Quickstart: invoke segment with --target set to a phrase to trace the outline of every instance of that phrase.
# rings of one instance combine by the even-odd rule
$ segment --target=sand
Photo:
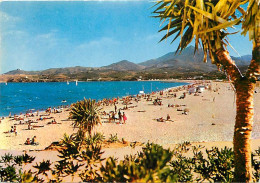
[[[197,96],[187,94],[185,99],[178,99],[184,91],[175,92],[178,96],[175,98],[165,92],[162,96],[157,92],[152,98],[161,97],[163,106],[153,105],[152,101],[147,101],[143,97],[139,102],[132,101],[127,110],[121,110],[126,113],[127,119],[126,124],[122,124],[108,123],[108,119],[102,119],[102,125],[94,129],[97,131],[103,133],[107,140],[111,134],[117,134],[119,139],[123,138],[130,142],[136,141],[145,143],[149,141],[168,147],[173,147],[176,143],[180,143],[185,141],[189,141],[195,144],[202,144],[207,147],[217,146],[222,147],[227,146],[232,148],[232,143],[235,118],[235,112],[236,108],[234,91],[229,83],[221,82],[211,82],[212,90],[206,90]],[[36,130],[27,130],[28,125],[17,125],[17,136],[13,133],[2,133],[11,129],[14,124],[18,124],[19,122],[7,118],[1,121],[0,128],[0,155],[9,152],[16,154],[20,154],[25,150],[31,154],[37,156],[37,162],[46,159],[57,160],[57,151],[42,151],[54,141],[60,141],[65,133],[70,134],[77,131],[72,126],[72,121],[68,120],[69,112],[64,110],[62,113],[52,114],[48,117],[54,117],[58,124],[46,124],[53,119],[41,120],[32,125],[45,126],[34,129]],[[257,87],[254,98],[255,112],[252,139],[253,149],[257,149],[260,144],[260,89]],[[102,156],[107,157],[113,155],[121,159],[127,154],[137,152],[141,147],[134,149],[129,146],[127,147],[114,147],[102,149],[106,152]],[[35,146],[29,145],[23,145],[27,138],[31,138],[36,135],[39,145]],[[162,117],[165,119],[168,113],[173,121],[157,122],[156,119]],[[114,110],[114,106],[106,106],[101,110],[108,112]],[[182,111],[177,111],[177,109],[189,109],[188,115],[184,115]],[[183,105],[179,107],[168,107],[168,104]],[[125,107],[121,102],[117,105],[117,109]],[[34,120],[39,117],[24,118],[26,122],[29,119]],[[108,118],[108,116],[102,116],[102,118]]]

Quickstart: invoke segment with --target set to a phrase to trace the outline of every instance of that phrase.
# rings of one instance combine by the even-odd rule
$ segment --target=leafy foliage
[[[11,163],[14,158],[14,156],[12,154],[8,153],[9,154],[5,154],[5,155],[1,157],[3,163],[4,162],[6,164],[7,164]]]
[[[260,147],[254,152],[256,153],[252,153],[252,165],[254,170],[253,175],[256,182],[259,182],[260,178]]]
[[[211,148],[213,149],[207,150],[206,149],[207,158],[203,158],[200,151],[195,157],[194,155],[193,162],[195,166],[194,169],[195,172],[200,174],[201,176],[200,180],[205,181],[203,180],[222,182],[229,182],[233,180],[234,168],[234,153],[231,149],[226,147],[223,149],[219,150],[219,148],[215,147]]]
[[[102,123],[100,119],[98,106],[96,104],[95,100],[87,99],[89,100],[85,99],[81,101],[79,101],[76,103],[74,105],[71,109],[70,114],[70,118],[75,120],[74,124],[73,124],[75,128],[78,127],[83,133],[84,136],[86,131],[87,132],[91,137],[91,133],[94,127],[95,126]]]
[[[32,180],[36,180],[33,176],[28,174],[29,173],[31,173],[31,171],[27,172],[25,171],[23,174],[21,165],[28,163],[32,163],[32,161],[36,158],[29,155],[25,153],[24,155],[13,156],[13,155],[8,153],[3,156],[1,156],[0,169],[0,181],[3,182],[17,182],[15,181],[22,182],[20,181],[27,182],[32,182]]]
[[[181,38],[177,51],[182,50],[187,47],[190,42],[195,38],[195,52],[198,48],[199,43],[201,43],[203,47],[204,53],[204,61],[206,62],[208,52],[213,64],[215,60],[214,54],[218,48],[222,48],[223,45],[229,44],[226,38],[227,34],[231,34],[227,31],[227,27],[230,27],[240,22],[240,18],[237,18],[235,14],[238,7],[244,3],[239,1],[229,1],[225,0],[213,1],[194,0],[188,1],[170,0],[172,1],[164,0],[160,0],[156,5],[157,7],[154,12],[157,15],[154,17],[159,17],[163,22],[168,21],[168,24],[163,27],[160,31],[168,30],[166,34],[161,40],[161,41],[172,35],[176,34],[176,35],[172,42],[176,40],[177,36]]]
[[[22,165],[22,163],[26,164],[31,163],[35,160],[35,157],[30,156],[26,153],[24,154],[19,156],[15,156],[14,158],[14,162],[19,165]]]
[[[93,136],[86,139],[86,144],[94,144],[101,143],[105,140],[105,136],[101,133],[95,133]]]
[[[81,133],[77,133],[70,136],[70,137],[65,134],[61,146],[64,147],[60,150],[58,150],[60,159],[55,165],[55,169],[53,173],[58,180],[62,177],[71,176],[72,180],[76,175],[81,178],[83,182],[95,181],[99,180],[98,166],[102,160],[101,156],[103,153],[101,150],[101,146],[100,142],[104,139],[103,135],[98,133],[91,137],[89,137],[79,140],[82,138]],[[81,132],[80,130],[77,132]]]
[[[108,142],[114,143],[119,141],[117,134],[114,135],[110,134],[110,138],[109,136]]]
[[[83,145],[79,143],[74,143],[73,140],[64,140],[63,149],[59,150],[60,161],[56,162],[53,169],[49,160],[38,163],[34,166],[39,171],[33,172],[30,170],[22,172],[20,161],[16,161],[13,159],[21,159],[8,153],[0,158],[9,163],[1,162],[0,173],[0,181],[4,182],[8,181],[13,182],[41,182],[46,181],[38,175],[44,175],[50,181],[61,182],[64,177],[71,176],[72,180],[76,176],[80,178],[84,182],[149,182],[192,182],[196,181],[223,182],[232,182],[234,179],[234,153],[232,149],[226,147],[221,149],[214,147],[208,150],[201,146],[194,146],[187,142],[177,145],[173,150],[165,149],[159,145],[151,143],[146,144],[141,151],[134,155],[126,155],[123,160],[119,161],[112,157],[107,158],[105,162],[101,165],[102,159],[101,143],[95,143]],[[253,153],[252,163],[254,171],[254,181],[259,181],[260,163],[260,148]],[[51,172],[55,179],[51,180],[48,172]],[[26,156],[31,157],[26,159],[34,159],[34,157]],[[22,161],[24,164],[26,161]]]
[[[35,166],[32,166],[37,169],[38,169],[37,175],[38,174],[42,174],[46,176],[47,176],[47,173],[45,173],[51,170],[50,166],[51,166],[50,160],[46,160],[46,162],[44,159],[43,161],[38,164],[37,162]]]
[[[161,181],[165,182],[174,181],[175,177],[170,171],[170,167],[168,163],[172,157],[172,151],[163,149],[163,147],[156,144],[150,144],[148,143],[138,155],[134,156],[127,156],[123,161],[117,162],[117,160],[111,157],[107,159],[105,166],[101,166],[101,172],[103,176],[103,181],[108,182],[114,181],[121,182],[127,182],[125,181],[133,182],[131,181],[138,182],[150,181],[152,182],[157,181]]]

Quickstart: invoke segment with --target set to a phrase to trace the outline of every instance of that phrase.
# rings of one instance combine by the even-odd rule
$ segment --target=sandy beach
[[[120,98],[117,109],[121,109],[121,113],[125,112],[127,117],[126,124],[117,124],[113,122],[109,123],[108,119],[108,115],[101,115],[102,121],[102,125],[95,128],[95,131],[100,132],[108,139],[110,134],[117,135],[119,139],[123,138],[129,142],[133,142],[137,141],[142,143],[151,142],[157,143],[166,147],[171,147],[178,143],[189,141],[195,144],[202,144],[208,147],[216,146],[221,147],[227,146],[232,148],[232,143],[236,109],[234,92],[230,84],[225,82],[210,82],[206,84],[211,86],[211,90],[207,89],[196,96],[190,94],[184,89],[174,92],[164,91],[163,93],[157,92],[150,97],[153,101],[147,101],[147,98],[141,97],[138,101],[132,100],[128,105],[126,110],[122,110],[125,106]],[[25,118],[22,120],[15,120],[7,117],[1,121],[0,128],[0,156],[9,151],[14,154],[19,154],[26,151],[33,155],[37,156],[36,162],[45,159],[57,160],[57,151],[42,151],[53,142],[62,140],[64,133],[71,134],[77,131],[72,126],[72,121],[68,120],[69,112],[66,108],[60,113],[52,113],[48,116],[41,116],[49,119],[38,120],[40,116],[29,117],[19,116]],[[260,147],[260,89],[256,87],[254,102],[255,112],[252,139],[253,149]],[[121,159],[125,155],[131,153],[135,153],[140,147],[133,149],[129,146],[125,147],[107,147],[103,149],[105,151],[104,158],[112,155]],[[39,145],[36,146],[24,144],[27,138],[31,138],[36,135]],[[114,110],[114,105],[109,106],[101,106],[102,110],[108,113]],[[32,120],[34,126],[33,130],[28,130],[28,120]],[[153,100],[160,97],[162,105],[154,105]],[[163,122],[159,122],[155,119],[161,118],[166,119],[168,113],[171,119]],[[17,134],[13,133],[4,133],[11,130],[11,126],[16,126]],[[49,124],[54,118],[58,124]],[[186,95],[184,99],[179,99],[185,91]],[[184,110],[188,111],[187,115],[183,114]],[[38,115],[44,115],[43,112]]]

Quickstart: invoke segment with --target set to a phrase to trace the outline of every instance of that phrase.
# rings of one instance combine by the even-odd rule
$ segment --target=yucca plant
[[[108,142],[114,143],[119,141],[117,134],[117,133],[114,135],[110,134],[110,136],[108,140]]]
[[[81,101],[79,101],[76,103],[74,105],[71,109],[70,114],[70,118],[75,120],[73,124],[75,128],[76,127],[79,127],[79,130],[83,132],[84,132],[84,137],[86,132],[88,132],[89,136],[91,136],[93,128],[97,125],[102,123],[99,115],[99,110],[95,100],[87,99],[89,100],[85,99]]]
[[[218,68],[226,73],[228,78],[234,86],[236,93],[236,100],[237,110],[234,134],[235,175],[235,181],[252,181],[251,160],[251,146],[250,142],[254,112],[253,105],[253,97],[256,80],[260,75],[260,0],[247,0],[243,1],[239,0],[161,0],[156,3],[156,8],[153,13],[164,22],[168,23],[159,31],[167,31],[166,35],[161,39],[164,40],[170,36],[175,35],[172,41],[173,42],[180,36],[180,42],[176,52],[181,51],[189,45],[194,38],[195,40],[195,53],[198,49],[200,44],[204,52],[204,62],[207,62],[207,54],[210,58],[213,65],[214,63]],[[228,28],[238,24],[242,24],[242,35],[248,34],[253,46],[251,62],[245,75],[242,75],[235,62],[231,58],[226,48],[229,43],[226,38],[229,35]],[[247,9],[242,8],[247,5]]]
[[[95,134],[91,137],[88,137],[86,140],[86,144],[91,145],[89,144],[94,144],[101,143],[105,140],[105,136],[101,133],[97,132],[99,133],[93,133]]]
[[[36,165],[32,166],[37,169],[38,169],[37,175],[41,174],[45,175],[45,176],[48,180],[48,176],[47,171],[48,173],[51,169],[50,165],[51,166],[50,160],[43,160],[43,161],[38,164],[37,162]]]
[[[35,160],[35,157],[31,156],[29,156],[26,152],[25,154],[17,156],[14,156],[14,162],[19,165],[22,165],[22,163],[26,164],[31,163]]]
[[[0,161],[6,164],[4,165],[7,165],[11,163],[12,163],[13,159],[14,161],[14,156],[12,154],[8,153],[8,154],[3,155],[5,156],[1,156],[2,161]]]

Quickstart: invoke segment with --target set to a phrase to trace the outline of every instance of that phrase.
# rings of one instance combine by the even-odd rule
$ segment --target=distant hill
[[[145,68],[145,66],[139,65],[132,62],[125,60],[123,60],[118,62],[107,66],[101,67],[101,69],[109,70],[124,71],[137,71],[141,70]]]
[[[15,70],[13,70],[6,73],[4,74],[11,75],[36,75],[40,73],[40,71],[26,71],[19,69]]]
[[[242,66],[249,65],[250,62],[252,58],[252,55],[243,55],[245,56],[237,57],[231,56],[231,58],[235,61],[238,66]]]
[[[81,67],[81,66],[61,68],[53,68],[45,70],[39,71],[24,71],[19,69],[7,72],[6,75],[37,75],[44,79],[50,78],[47,76],[52,76],[52,78],[58,79],[62,79],[67,78],[67,79],[79,77],[83,79],[95,78],[96,79],[110,77],[115,77],[119,80],[122,76],[127,77],[134,77],[134,75],[141,72],[146,73],[160,73],[161,77],[165,71],[173,73],[171,74],[182,73],[207,73],[212,72],[216,73],[217,69],[215,65],[211,64],[210,58],[207,63],[203,63],[203,52],[200,48],[196,54],[194,54],[194,46],[190,46],[183,50],[181,54],[174,52],[170,52],[158,58],[149,60],[137,64],[127,60],[123,60],[106,66],[94,68],[88,67]],[[240,57],[232,57],[232,59],[236,61],[237,65],[244,71],[247,65],[249,65],[252,55],[245,55]]]
[[[42,71],[41,72],[42,75],[49,75],[64,74],[68,75],[69,74],[76,74],[89,71],[92,70],[96,69],[95,68],[87,67],[76,66],[76,67],[59,68],[55,68],[49,69]]]
[[[54,75],[63,74],[67,75],[72,74],[76,74],[89,71],[90,70],[95,70],[95,68],[87,67],[83,67],[78,66],[74,67],[58,68],[53,68],[45,70],[39,71],[27,71],[21,70],[19,69],[10,71],[4,74],[13,75],[17,75],[21,74],[28,75]]]
[[[217,69],[216,68],[216,67],[210,63],[210,59],[208,61],[209,63],[203,63],[203,51],[199,49],[199,52],[194,55],[194,46],[190,46],[183,50],[181,54],[174,52],[167,53],[167,54],[163,56],[156,59],[150,60],[140,63],[140,65],[142,65],[146,66],[146,69],[153,68],[170,68],[177,71],[190,71],[188,70],[196,71],[200,71],[209,72]]]
[[[147,61],[139,63],[139,65],[142,65],[146,67],[146,69],[163,68],[170,68],[177,71],[190,71],[188,70],[196,71],[200,71],[209,72],[217,70],[215,65],[211,64],[211,61],[208,57],[207,62],[208,63],[204,63],[203,60],[204,55],[202,49],[198,49],[200,50],[194,54],[194,46],[189,46],[180,53],[172,52],[166,54],[156,59],[147,60]],[[246,56],[236,57],[232,57],[233,60],[235,60],[238,66],[244,66],[249,64],[252,56],[250,55],[244,55]]]

